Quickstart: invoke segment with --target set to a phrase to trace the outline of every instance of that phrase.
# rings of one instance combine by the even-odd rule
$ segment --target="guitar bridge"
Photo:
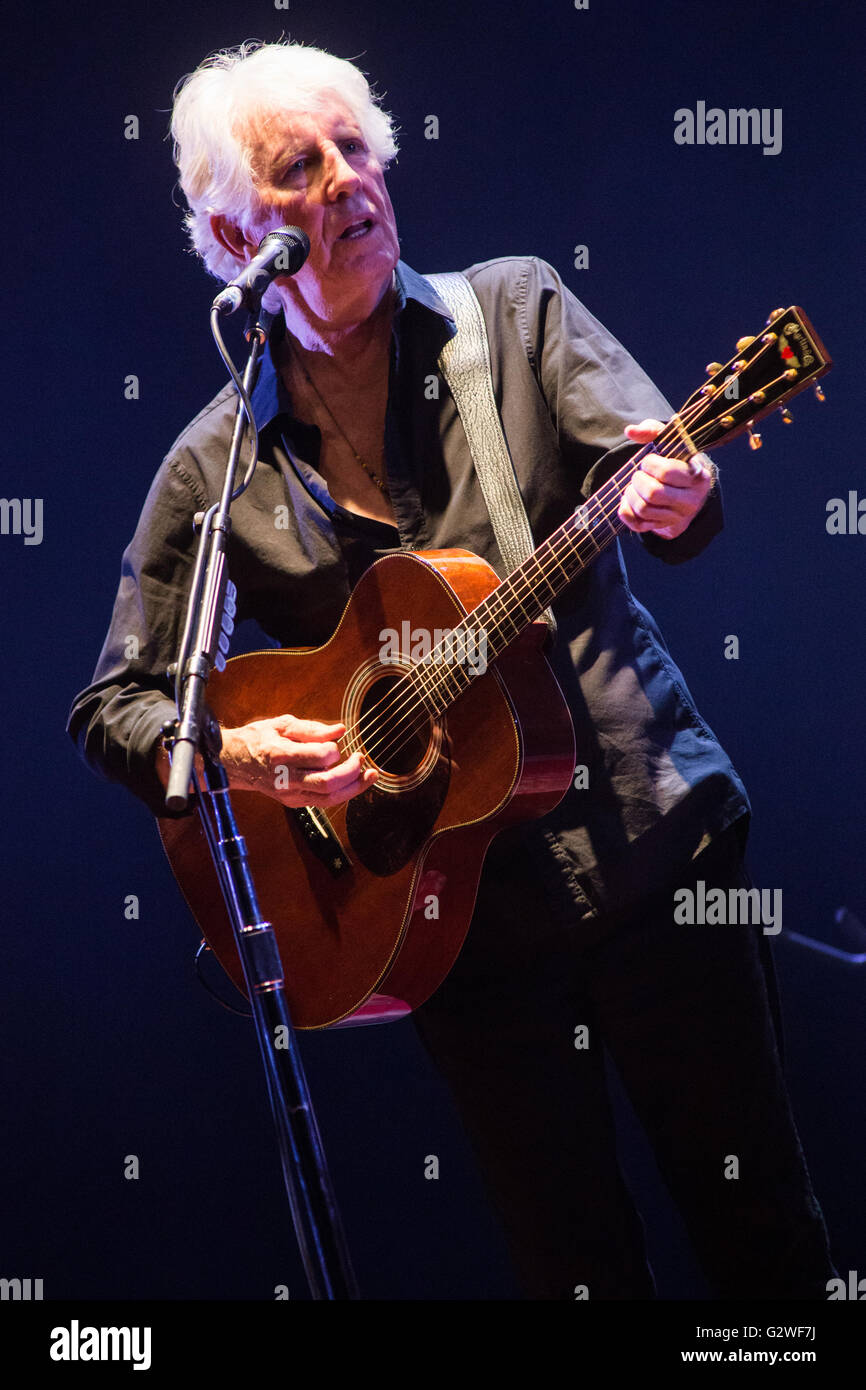
[[[339,838],[325,815],[316,807],[301,807],[299,808],[287,808],[288,813],[294,818],[312,852],[326,867],[333,876],[337,877],[351,868],[351,862]]]

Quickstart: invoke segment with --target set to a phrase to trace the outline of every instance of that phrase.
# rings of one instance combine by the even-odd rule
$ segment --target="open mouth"
[[[371,229],[373,224],[371,218],[366,218],[350,224],[340,235],[339,239],[344,239],[348,240],[359,239],[366,235]]]

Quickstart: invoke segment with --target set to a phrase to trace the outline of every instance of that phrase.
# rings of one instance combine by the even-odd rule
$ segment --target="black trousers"
[[[737,835],[729,830],[673,878],[670,889],[646,901],[639,912],[588,933],[565,904],[562,880],[536,825],[506,831],[490,849],[467,942],[449,978],[413,1018],[421,1039],[451,1089],[489,1193],[501,1218],[518,1276],[530,1299],[574,1299],[579,1285],[591,1300],[655,1298],[641,1221],[619,1168],[602,1052],[606,1046],[653,1148],[660,1171],[686,1222],[697,1256],[719,1299],[827,1299],[826,1281],[835,1276],[822,1215],[813,1193],[783,1077],[778,996],[767,936],[760,925],[679,925],[674,922],[674,891],[703,879],[707,887],[750,887]]]

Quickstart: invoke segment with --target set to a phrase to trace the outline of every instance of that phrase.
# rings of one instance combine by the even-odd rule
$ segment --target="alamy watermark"
[[[847,1300],[852,1301],[866,1301],[866,1278],[860,1278],[857,1270],[848,1270],[847,1275],[847,1281],[841,1277],[836,1277],[827,1281],[826,1287],[829,1301]]]
[[[674,923],[684,925],[761,924],[765,935],[777,935],[782,925],[782,889],[735,888],[725,889],[718,887],[708,889],[704,880],[698,880],[694,888],[681,888],[674,892]]]
[[[56,1326],[51,1332],[50,1358],[55,1361],[119,1361],[132,1362],[133,1370],[148,1370],[151,1365],[151,1347],[152,1331],[150,1327],[109,1327],[83,1326],[74,1318],[69,1326]]]
[[[43,498],[0,498],[0,535],[24,536],[24,545],[40,545],[43,538]]]
[[[866,496],[861,498],[856,490],[848,490],[847,499],[831,498],[826,505],[826,530],[828,534],[866,535]]]
[[[782,108],[731,108],[727,110],[712,107],[708,109],[704,101],[698,101],[694,112],[689,108],[678,108],[674,114],[674,141],[681,145],[761,145],[765,156],[777,156],[782,150]]]
[[[471,628],[441,629],[412,628],[408,620],[404,620],[399,631],[393,628],[381,629],[379,636],[379,658],[383,665],[398,664],[408,659],[418,662],[428,661],[435,654],[433,665],[460,665],[469,667],[475,675],[482,675],[487,669],[487,642],[484,630]]]
[[[43,1278],[0,1278],[0,1301],[43,1301]]]

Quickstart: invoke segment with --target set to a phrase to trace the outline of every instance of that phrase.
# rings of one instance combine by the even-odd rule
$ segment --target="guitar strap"
[[[425,277],[449,309],[458,331],[442,347],[438,364],[454,400],[463,426],[500,552],[510,573],[533,553],[535,545],[495,401],[487,331],[480,304],[467,278],[461,272],[434,273]],[[549,629],[549,643],[556,637],[556,620],[549,607],[544,613]]]

